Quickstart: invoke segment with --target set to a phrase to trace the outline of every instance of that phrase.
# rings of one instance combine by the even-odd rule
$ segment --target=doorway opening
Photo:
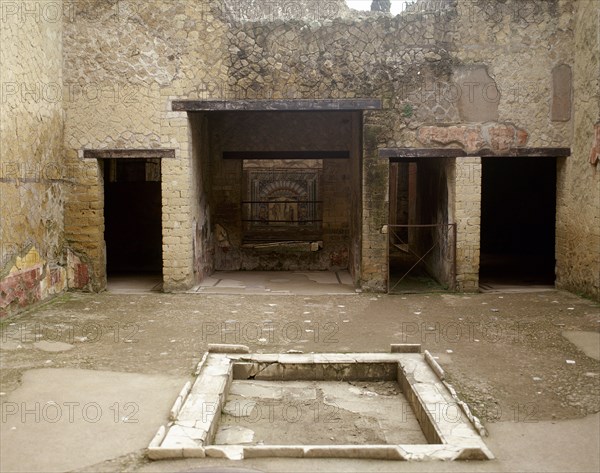
[[[192,214],[194,229],[194,265],[196,282],[202,287],[213,282],[233,279],[245,287],[246,276],[233,277],[232,272],[274,273],[272,279],[279,280],[289,278],[279,272],[323,272],[323,278],[340,284],[336,274],[352,275],[354,282],[359,278],[362,198],[361,153],[361,138],[362,114],[356,111],[238,111],[191,112],[194,196]]]
[[[556,167],[556,159],[531,157],[509,158],[488,157],[482,159],[481,238],[480,286],[482,290],[491,290],[516,286],[553,286],[555,281]]]
[[[390,210],[388,231],[389,293],[411,293],[447,291],[455,289],[455,256],[456,226],[452,222],[451,214],[452,172],[454,160],[442,158],[427,158],[426,160],[412,159],[401,160],[390,164]]]
[[[161,159],[132,158],[103,159],[105,236],[108,289],[112,291],[140,291],[161,290],[162,282],[162,212],[161,189]]]

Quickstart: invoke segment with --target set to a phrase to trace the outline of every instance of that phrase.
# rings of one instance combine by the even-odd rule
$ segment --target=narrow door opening
[[[454,289],[455,283],[455,226],[451,223],[449,200],[449,169],[453,166],[450,160],[439,158],[431,158],[427,160],[403,161],[390,164],[390,210],[388,230],[389,236],[388,254],[389,262],[389,293],[439,292]]]
[[[542,286],[553,285],[555,280],[555,230],[556,198],[556,159],[538,158],[501,158],[491,157],[482,159],[481,247],[480,287],[484,290],[495,289],[510,286]]]
[[[108,283],[109,290],[159,290],[162,282],[162,216],[160,159],[131,159],[104,159],[104,207],[106,255]]]

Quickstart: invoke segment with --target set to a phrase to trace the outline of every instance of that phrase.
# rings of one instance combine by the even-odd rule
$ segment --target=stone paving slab
[[[238,293],[249,294],[320,295],[356,295],[354,283],[348,271],[217,271],[186,293],[219,294]]]

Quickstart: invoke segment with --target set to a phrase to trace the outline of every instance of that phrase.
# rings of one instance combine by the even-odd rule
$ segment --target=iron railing
[[[437,281],[442,285],[453,291],[456,286],[456,239],[457,227],[455,223],[447,224],[420,224],[388,225],[388,293],[397,292],[403,281],[421,265],[425,267],[430,276],[434,277],[435,271],[430,268],[426,259],[433,251],[443,243],[447,247],[444,253],[448,258],[451,271],[447,281]],[[409,268],[402,271],[399,279],[392,284],[392,272],[390,266],[390,246],[391,246],[417,260],[412,265],[408,263]],[[427,235],[431,241],[423,245],[424,240],[423,235],[415,234],[414,230],[439,228],[442,232],[431,232]]]

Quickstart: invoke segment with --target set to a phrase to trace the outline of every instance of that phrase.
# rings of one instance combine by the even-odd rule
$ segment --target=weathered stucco
[[[0,29],[0,82],[1,86],[0,129],[0,316],[10,313],[62,290],[66,284],[66,261],[63,218],[66,186],[78,170],[66,168],[62,159],[63,117],[62,86],[62,18],[60,14],[61,2],[38,1],[26,14],[24,2],[3,2]]]
[[[347,265],[359,287],[383,292],[387,287],[388,161],[379,157],[378,149],[400,147],[457,148],[474,157],[482,149],[499,152],[526,147],[571,147],[574,155],[559,162],[557,217],[557,285],[598,297],[600,257],[598,171],[589,161],[598,113],[598,4],[589,0],[461,0],[419,1],[401,15],[350,10],[342,0],[257,2],[253,0],[115,2],[100,0],[85,0],[72,3],[39,2],[39,17],[23,16],[25,1],[9,2],[19,10],[3,16],[2,27],[2,235],[3,279],[12,271],[16,258],[35,248],[44,264],[64,267],[70,260],[69,286],[101,291],[106,285],[102,160],[83,159],[83,150],[138,149],[174,149],[175,158],[161,161],[164,290],[186,289],[217,267],[222,224],[212,218],[216,210],[210,174],[221,164],[211,152],[210,113],[195,116],[171,110],[171,100],[306,99],[381,98],[383,109],[354,113],[348,125],[352,137],[346,206],[351,209],[342,229],[347,250],[341,265]],[[476,290],[479,264],[480,161],[461,157],[447,167],[449,219],[457,223],[457,282],[459,290]],[[57,162],[61,178],[22,178],[23,169]],[[54,83],[60,91],[56,100],[35,100],[28,87],[41,87]],[[8,177],[5,162],[23,165],[17,177]],[[62,7],[60,22],[52,18],[49,3]]]
[[[598,146],[597,138],[600,121],[600,4],[592,1],[577,1],[576,5],[575,20],[576,18],[573,73],[574,77],[574,108],[572,157],[560,161],[558,166],[557,209],[557,241],[556,247],[557,269],[557,286],[600,300],[600,168],[598,163],[593,164],[591,156],[594,145]]]

